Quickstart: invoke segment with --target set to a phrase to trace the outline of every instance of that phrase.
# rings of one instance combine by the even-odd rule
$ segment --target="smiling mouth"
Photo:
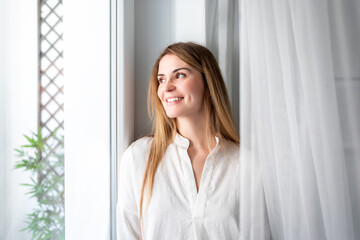
[[[169,103],[177,102],[185,98],[181,97],[172,97],[174,98],[170,98],[166,99],[166,102]]]

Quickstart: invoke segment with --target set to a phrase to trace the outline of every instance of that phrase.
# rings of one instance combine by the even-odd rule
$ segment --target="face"
[[[203,81],[202,74],[198,71],[191,67],[177,56],[172,54],[167,54],[160,61],[158,74],[157,78],[159,83],[157,94],[162,103],[168,117],[170,118],[193,117],[200,116],[203,112],[204,83]]]

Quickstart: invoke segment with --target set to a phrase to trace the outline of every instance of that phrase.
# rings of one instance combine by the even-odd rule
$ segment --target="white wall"
[[[0,40],[0,238],[4,238],[6,227],[6,217],[5,213],[6,205],[5,207],[6,201],[5,195],[6,187],[6,170],[5,165],[6,167],[5,156],[6,156],[5,151],[6,147],[5,124],[5,112],[6,114],[5,107],[6,103],[5,92],[5,77],[6,79],[5,72],[5,55],[4,55],[6,40],[5,42],[5,38],[1,37]],[[0,4],[0,31],[3,32],[5,31],[6,25],[5,23],[6,17],[5,5],[3,1]]]
[[[104,240],[109,239],[110,229],[110,112],[110,100],[109,78],[110,74],[109,55],[110,40],[109,35],[109,22],[110,16],[109,1],[97,0],[81,0],[77,1],[64,1],[64,90],[65,156],[65,232],[67,240],[85,239],[90,240]]]
[[[25,186],[20,186],[21,183],[29,183],[29,175],[20,170],[13,170],[16,159],[13,149],[25,143],[24,138],[21,134],[30,134],[30,131],[36,131],[37,127],[37,123],[38,71],[38,60],[37,9],[37,1],[17,0],[2,0],[0,3],[0,30],[1,34],[0,43],[0,239],[8,240],[19,239],[31,239],[31,234],[19,230],[25,227],[26,214],[31,212],[32,208],[36,206],[34,200],[29,200],[29,196],[24,194],[27,190]]]

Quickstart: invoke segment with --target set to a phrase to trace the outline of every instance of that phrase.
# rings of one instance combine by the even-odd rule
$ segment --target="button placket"
[[[205,163],[201,179],[198,193],[196,199],[194,218],[196,219],[204,217],[207,199],[208,199],[209,188],[213,173],[214,165],[214,163],[213,154],[210,153]]]
[[[194,219],[200,219],[204,217],[206,205],[207,200],[209,191],[210,183],[212,178],[215,162],[214,156],[219,146],[219,140],[216,136],[216,145],[214,149],[210,152],[206,159],[201,178],[199,188],[199,192],[197,192],[196,183],[194,173],[192,167],[191,161],[187,152],[190,142],[185,138],[177,134],[176,139],[178,143],[178,149],[182,164],[184,177],[184,182],[185,182],[193,218]]]
[[[188,198],[190,202],[191,212],[192,210],[192,214],[194,217],[194,212],[196,208],[195,203],[196,205],[196,194],[197,196],[195,181],[193,181],[194,178],[191,163],[187,153],[187,148],[180,147],[179,151],[181,159],[183,169],[184,179],[185,184],[188,195]]]

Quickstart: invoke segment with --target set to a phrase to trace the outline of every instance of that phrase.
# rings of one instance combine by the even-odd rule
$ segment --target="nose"
[[[175,90],[175,85],[174,85],[172,80],[169,80],[165,82],[165,90],[166,92],[170,92]]]

